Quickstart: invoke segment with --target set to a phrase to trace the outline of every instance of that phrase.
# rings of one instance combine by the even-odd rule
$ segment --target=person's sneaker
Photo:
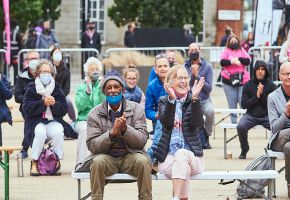
[[[22,149],[20,152],[22,160],[23,159],[29,158],[28,157],[28,153],[26,149]]]
[[[58,160],[56,168],[58,169],[56,173],[53,175],[57,176],[61,176],[61,165],[59,160]]]
[[[239,159],[246,159],[246,156],[248,151],[242,151],[239,157]]]
[[[31,162],[30,173],[31,176],[39,176],[39,172],[37,168],[37,161],[32,160]]]
[[[155,174],[154,175],[158,173],[158,161],[156,160],[154,160],[151,165],[151,174]]]

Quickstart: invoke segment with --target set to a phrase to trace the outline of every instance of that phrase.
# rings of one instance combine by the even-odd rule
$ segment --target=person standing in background
[[[101,38],[100,34],[96,31],[96,27],[95,22],[89,21],[88,21],[86,26],[86,30],[87,31],[83,32],[81,42],[81,48],[92,48],[97,50],[100,55],[101,52],[101,46],[102,48],[101,42]],[[82,55],[82,66],[86,62],[88,58],[93,56],[95,57],[99,56],[92,52],[83,52]],[[82,67],[82,79],[85,77],[84,71]]]
[[[132,48],[136,47],[135,41],[135,37],[134,33],[135,29],[135,23],[133,22],[129,23],[127,26],[128,30],[125,33],[124,39],[124,43],[126,47]]]

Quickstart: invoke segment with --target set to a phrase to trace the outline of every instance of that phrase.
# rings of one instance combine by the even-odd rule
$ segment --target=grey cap
[[[110,80],[115,80],[119,82],[124,89],[125,86],[124,81],[122,79],[119,74],[116,70],[112,70],[108,72],[107,73],[105,76],[104,81],[103,79],[101,86],[103,94],[104,92],[106,82],[108,82]]]

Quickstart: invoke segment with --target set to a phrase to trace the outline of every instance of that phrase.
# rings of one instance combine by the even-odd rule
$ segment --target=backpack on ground
[[[238,199],[243,199],[260,198],[264,196],[265,191],[264,187],[267,186],[267,179],[248,179],[250,180],[245,180],[238,185],[237,190]],[[262,155],[254,160],[246,167],[245,171],[255,171],[266,170],[270,170],[272,169],[272,165],[270,157],[267,155]]]
[[[39,160],[38,158],[37,168],[40,175],[55,175],[60,168],[60,164],[58,156],[51,150],[51,147],[47,147],[49,148],[44,148],[40,155]]]

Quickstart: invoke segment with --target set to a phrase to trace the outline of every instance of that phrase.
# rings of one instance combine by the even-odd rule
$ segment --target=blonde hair
[[[124,79],[126,79],[128,72],[132,72],[136,73],[137,82],[139,80],[140,76],[139,72],[135,65],[134,64],[130,64],[128,65],[123,69],[123,73]]]
[[[187,73],[188,73],[186,69],[183,65],[178,64],[176,65],[175,65],[169,69],[165,78],[164,84],[169,84],[171,85],[173,81],[173,79],[177,77],[177,73],[179,70],[183,70],[184,71]]]

